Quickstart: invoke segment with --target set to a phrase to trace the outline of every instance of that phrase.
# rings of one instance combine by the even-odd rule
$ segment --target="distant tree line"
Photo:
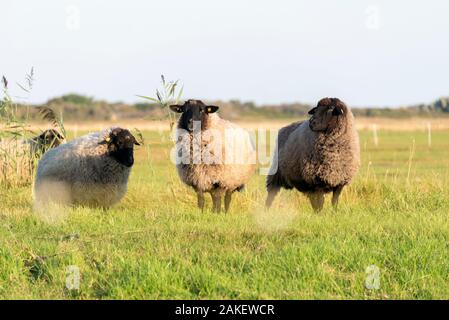
[[[51,108],[57,113],[62,114],[65,121],[100,120],[133,119],[160,120],[165,119],[167,112],[156,103],[140,102],[132,104],[117,102],[112,103],[102,100],[97,100],[92,97],[76,94],[69,94],[48,100],[44,105]],[[258,106],[252,102],[242,102],[238,100],[232,100],[228,101],[208,101],[208,103],[219,105],[222,116],[228,119],[275,119],[298,118],[305,117],[312,105],[301,103],[295,103],[272,105],[264,105]],[[376,117],[403,118],[419,116],[435,117],[442,116],[449,116],[449,97],[443,97],[429,104],[425,104],[392,108],[375,108],[353,107],[353,111],[356,117]],[[23,105],[18,110],[19,116],[34,119],[38,119],[39,117],[36,106],[27,106]]]

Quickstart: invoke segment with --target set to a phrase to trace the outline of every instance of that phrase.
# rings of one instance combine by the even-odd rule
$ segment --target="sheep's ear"
[[[310,115],[312,115],[316,112],[317,108],[318,107],[315,107],[311,109],[308,113]]]
[[[103,140],[99,141],[98,144],[101,145],[109,144],[111,141],[111,140],[110,136],[106,136]]]
[[[132,136],[134,140],[134,144],[140,146],[142,143],[144,146],[145,142],[144,144],[144,139],[143,135],[139,129],[135,128],[134,128],[136,132],[136,136],[134,135],[132,135]],[[137,139],[136,137],[137,135]]]
[[[170,105],[170,107],[169,107],[171,111],[178,113],[183,113],[184,108],[183,107],[182,105]]]
[[[140,146],[141,145],[133,135],[132,136],[132,137],[134,145],[136,145]],[[143,142],[143,137],[141,137],[141,141]]]
[[[343,108],[337,105],[337,106],[334,107],[332,111],[332,115],[336,116],[343,115],[344,113]]]
[[[219,107],[217,106],[206,106],[205,108],[205,112],[209,114],[210,113],[216,113],[214,112],[218,111]]]

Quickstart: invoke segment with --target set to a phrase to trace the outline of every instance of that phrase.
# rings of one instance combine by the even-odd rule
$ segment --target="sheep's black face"
[[[188,100],[182,105],[173,105],[169,107],[173,112],[182,113],[181,118],[180,116],[178,127],[185,130],[191,132],[197,129],[203,130],[206,128],[206,124],[209,114],[216,112],[220,108],[216,106],[211,106],[205,105],[202,101],[198,100]],[[200,128],[196,127],[200,125],[202,126]]]
[[[64,137],[57,131],[53,129],[47,129],[49,130],[45,130],[42,134],[32,139],[35,141],[44,149],[50,149],[48,148],[59,146],[64,139]]]
[[[340,100],[336,98],[324,98],[319,101],[316,107],[310,110],[309,114],[313,116],[309,119],[309,126],[312,131],[332,131],[336,126],[338,122],[339,117],[345,115],[347,111],[346,105]]]
[[[134,163],[134,159],[133,155],[134,145],[140,145],[136,140],[134,136],[126,129],[117,128],[113,129],[109,136],[105,141],[107,143],[109,155],[115,159],[119,163],[127,167],[131,167]]]

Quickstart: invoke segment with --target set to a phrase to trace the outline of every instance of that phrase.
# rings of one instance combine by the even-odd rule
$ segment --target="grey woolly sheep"
[[[358,135],[354,126],[354,118],[352,112],[343,102],[336,98],[324,98],[318,102],[317,106],[308,112],[312,116],[309,120],[290,124],[279,131],[275,157],[271,170],[272,175],[267,176],[266,185],[268,193],[266,201],[266,208],[270,207],[275,197],[281,188],[290,189],[295,188],[307,195],[315,211],[320,211],[324,203],[324,193],[333,192],[332,202],[333,206],[337,206],[339,196],[344,186],[351,182],[358,170],[360,163],[360,156]]]
[[[134,161],[133,153],[134,145],[139,145],[135,138],[128,130],[120,128],[112,128],[86,135],[47,151],[38,163],[37,173],[34,188],[35,201],[40,204],[50,202],[62,204],[76,204],[106,208],[118,202],[126,194],[129,175]]]
[[[199,209],[204,210],[204,193],[210,193],[213,203],[213,209],[216,213],[221,211],[221,202],[224,195],[224,210],[228,212],[233,192],[242,190],[254,172],[255,168],[255,151],[248,133],[236,125],[219,117],[216,113],[219,107],[205,105],[201,100],[188,100],[182,105],[170,105],[171,110],[181,114],[177,127],[178,142],[176,146],[177,150],[177,170],[181,180],[196,191]]]

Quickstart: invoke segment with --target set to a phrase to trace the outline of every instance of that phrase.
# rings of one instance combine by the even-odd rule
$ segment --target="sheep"
[[[39,135],[25,141],[30,145],[30,151],[32,157],[39,157],[43,154],[50,149],[58,146],[65,141],[65,138],[57,131],[53,129],[47,129]]]
[[[65,205],[80,205],[107,208],[120,201],[126,193],[129,175],[134,162],[134,145],[140,145],[132,134],[126,129],[116,127],[97,132],[91,133],[47,151],[39,161],[37,171],[34,188],[34,196],[37,204],[55,203]]]
[[[255,151],[248,133],[236,125],[217,116],[218,106],[205,105],[202,101],[190,99],[182,105],[170,105],[172,112],[181,113],[177,126],[176,132],[178,139],[176,148],[177,153],[176,164],[178,174],[182,182],[194,189],[197,194],[197,206],[204,211],[204,193],[209,193],[212,199],[214,212],[222,212],[222,199],[224,195],[224,211],[228,213],[233,192],[242,190],[254,172],[255,168]]]
[[[342,189],[355,177],[360,165],[360,152],[358,135],[354,125],[354,118],[352,112],[343,102],[336,98],[324,98],[319,101],[316,107],[308,111],[311,116],[309,120],[296,122],[282,128],[279,132],[275,154],[276,159],[272,162],[272,166],[266,180],[266,186],[268,193],[265,207],[270,208],[275,197],[281,188],[290,189],[295,188],[299,191],[306,194],[309,199],[314,210],[318,213],[323,207],[325,193],[332,192],[332,204],[336,209]]]
[[[26,130],[12,130],[4,137],[0,137],[0,164],[2,175],[0,183],[11,184],[18,184],[20,185],[32,182],[37,162],[44,152],[55,144],[59,144],[59,141],[53,136],[53,131],[48,130],[42,133],[42,134],[31,139],[24,138]]]

